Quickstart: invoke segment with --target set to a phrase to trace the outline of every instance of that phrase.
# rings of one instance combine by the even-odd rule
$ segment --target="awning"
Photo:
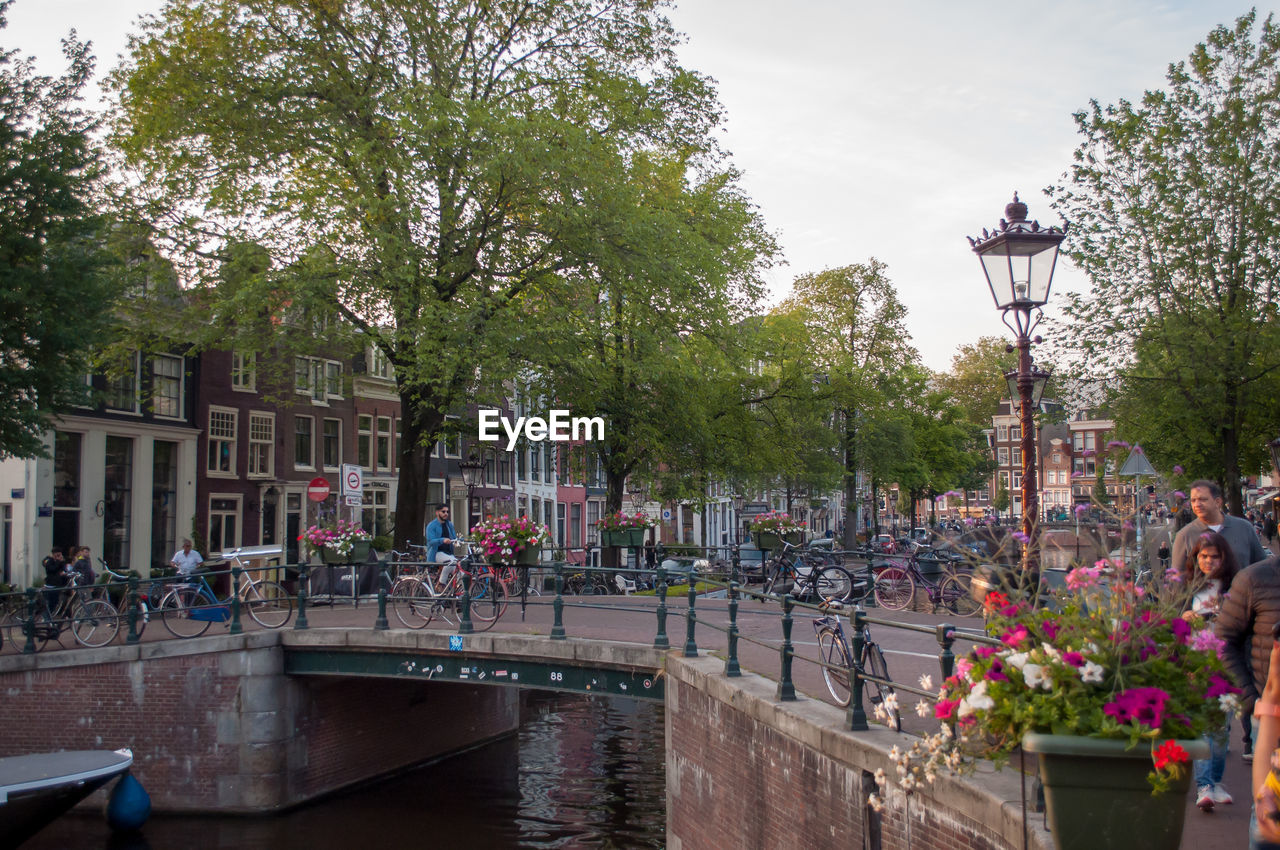
[[[1263,505],[1280,496],[1280,490],[1273,490],[1268,492],[1260,494],[1253,503],[1256,505]]]

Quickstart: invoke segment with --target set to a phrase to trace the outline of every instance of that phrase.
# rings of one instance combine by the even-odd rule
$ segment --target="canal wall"
[[[811,698],[785,702],[775,699],[776,683],[749,673],[731,679],[723,675],[724,660],[709,656],[688,659],[673,651],[667,657],[666,724],[667,850],[731,847],[770,850],[864,847],[874,850],[1011,850],[1024,847],[1022,800],[1018,779],[1012,771],[986,771],[965,778],[943,774],[908,797],[891,787],[883,811],[877,814],[867,803],[876,769],[883,769],[894,785],[895,769],[889,751],[895,746],[906,750],[915,739],[874,724],[868,732],[848,732],[845,711]],[[1034,815],[1027,825],[1027,847],[1042,850],[1052,848],[1051,838]]]
[[[260,813],[286,808],[513,732],[520,722],[516,689],[397,679],[291,677],[284,674],[284,651],[278,631],[241,634],[0,658],[0,756],[68,749],[132,749],[135,759],[133,772],[150,793],[156,811],[183,812]]]

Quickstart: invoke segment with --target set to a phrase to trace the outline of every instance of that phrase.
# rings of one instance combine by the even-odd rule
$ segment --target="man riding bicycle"
[[[428,563],[440,563],[444,565],[440,571],[438,591],[448,586],[449,579],[457,567],[458,560],[454,553],[454,544],[456,540],[456,532],[450,520],[450,510],[447,504],[440,504],[435,511],[436,517],[426,528],[427,556]]]

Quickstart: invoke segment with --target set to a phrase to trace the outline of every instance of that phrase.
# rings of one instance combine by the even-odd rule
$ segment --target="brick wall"
[[[892,746],[909,746],[911,739],[878,726],[863,734],[844,731],[844,711],[810,699],[780,704],[773,698],[775,684],[749,674],[731,680],[722,675],[723,661],[712,657],[686,659],[668,655],[667,708],[667,834],[669,850],[721,847],[758,848],[772,850],[866,847],[888,850],[991,850],[1024,846],[1017,781],[1007,773],[978,777],[944,777],[910,799],[891,791],[883,813],[872,813],[865,803],[877,767],[895,776],[887,753]],[[1028,839],[1032,849],[1052,846],[1047,834],[1033,823]]]

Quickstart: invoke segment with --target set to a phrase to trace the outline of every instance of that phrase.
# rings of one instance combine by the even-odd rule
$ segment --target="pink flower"
[[[948,720],[952,718],[960,700],[939,699],[935,707],[935,718],[941,720]]]
[[[1031,637],[1025,625],[1019,624],[1012,629],[1005,632],[1000,639],[1005,645],[1016,648]]]
[[[1209,685],[1205,694],[1205,699],[1210,700],[1225,694],[1238,694],[1242,691],[1217,674],[1212,674]]]
[[[1074,651],[1068,651],[1063,654],[1063,661],[1068,664],[1074,667],[1082,667],[1086,663],[1086,659],[1080,652]]]
[[[1186,621],[1179,617],[1174,619],[1169,625],[1178,643],[1185,645],[1187,644],[1191,634],[1191,627]]]
[[[1176,475],[1181,475],[1185,472],[1184,468],[1180,465],[1175,465],[1173,468],[1173,473]]]
[[[1152,730],[1158,730],[1163,723],[1163,714],[1165,705],[1170,697],[1168,692],[1159,688],[1146,687],[1131,689],[1123,692],[1104,706],[1104,713],[1115,718],[1118,723],[1125,724],[1135,722]]]
[[[1189,643],[1190,649],[1206,652],[1213,652],[1220,656],[1225,645],[1224,641],[1215,635],[1212,629],[1207,628],[1196,631],[1192,634]]]

